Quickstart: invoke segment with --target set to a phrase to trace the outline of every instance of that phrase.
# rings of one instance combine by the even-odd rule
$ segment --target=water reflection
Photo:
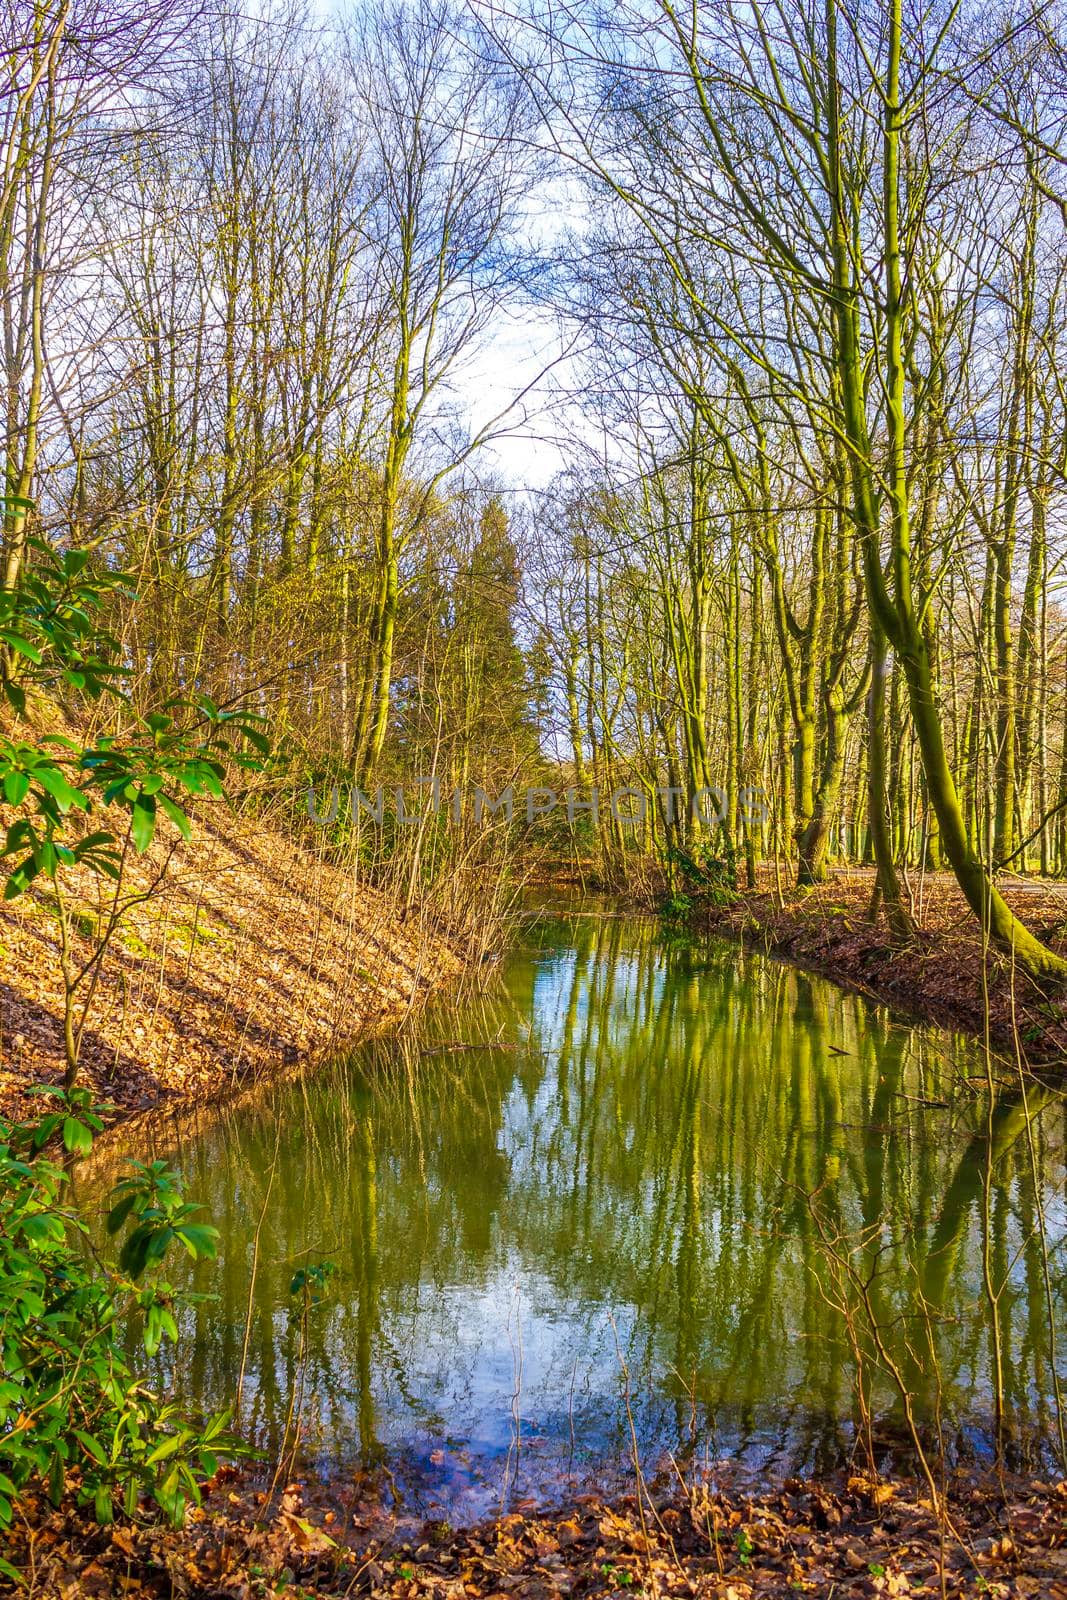
[[[628,1455],[627,1401],[645,1456],[735,1454],[754,1462],[832,1468],[853,1448],[860,1392],[876,1418],[876,1447],[899,1440],[903,1420],[892,1382],[855,1364],[856,1342],[840,1312],[828,1239],[851,1265],[927,1423],[937,1414],[952,1448],[992,1449],[998,1420],[994,1376],[1000,1372],[1002,1438],[1016,1456],[1035,1451],[1057,1431],[1050,1317],[1063,1317],[1064,1108],[1049,1096],[1005,1094],[990,1106],[976,1057],[947,1035],[912,1029],[823,982],[730,946],[666,951],[650,923],[587,918],[538,924],[488,997],[430,1014],[412,1042],[371,1045],[344,1068],[265,1093],[255,1104],[183,1136],[178,1162],[224,1234],[220,1268],[197,1268],[196,1285],[220,1296],[190,1315],[178,1385],[214,1404],[232,1398],[243,1364],[242,1421],[277,1449],[298,1375],[299,1329],[287,1288],[296,1265],[329,1256],[339,1264],[333,1296],[311,1319],[303,1421],[304,1451],[320,1468],[345,1470],[387,1459],[401,1487],[456,1519],[518,1494],[543,1492],[562,1476],[621,1470]],[[1042,1219],[1052,1270],[1042,1265]]]

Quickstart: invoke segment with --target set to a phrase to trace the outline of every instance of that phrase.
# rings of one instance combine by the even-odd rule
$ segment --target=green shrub
[[[29,692],[61,706],[72,696],[84,706],[110,697],[124,704],[124,735],[101,735],[92,746],[60,733],[35,733],[17,738],[0,726],[0,797],[8,811],[0,837],[4,900],[25,897],[35,886],[59,921],[66,1086],[76,1084],[81,1043],[104,959],[128,911],[145,896],[124,891],[130,855],[150,849],[160,817],[187,839],[190,833],[189,806],[201,795],[228,800],[223,781],[228,767],[247,773],[261,771],[271,749],[262,717],[237,703],[226,709],[202,694],[191,699],[173,698],[145,716],[128,703],[122,687],[128,673],[119,642],[103,625],[102,612],[117,589],[131,598],[128,575],[94,569],[88,550],[57,551],[44,541],[29,540],[30,561],[14,588],[0,591],[0,705],[25,716]],[[95,876],[101,896],[96,917],[76,905],[68,875],[72,869],[86,869]],[[134,955],[145,955],[144,943],[128,932],[122,939]],[[71,947],[74,932],[91,945],[87,960]],[[107,826],[97,829],[89,819],[101,815]]]
[[[661,907],[661,915],[668,920],[685,920],[701,903],[726,908],[736,901],[738,886],[738,851],[731,845],[722,841],[718,846],[718,854],[710,841],[696,841],[689,850],[671,846],[667,858],[668,872],[674,887]]]
[[[116,1262],[104,1259],[84,1218],[66,1201],[69,1173],[44,1147],[61,1140],[69,1159],[88,1151],[101,1124],[83,1090],[40,1090],[55,1097],[55,1106],[33,1123],[0,1123],[0,1529],[11,1521],[14,1496],[38,1482],[56,1504],[69,1492],[101,1522],[109,1522],[119,1504],[131,1515],[140,1496],[152,1498],[175,1525],[182,1522],[187,1502],[199,1503],[198,1479],[214,1473],[219,1457],[248,1453],[226,1430],[227,1412],[198,1422],[132,1370],[125,1352],[127,1327],[138,1326],[146,1353],[153,1356],[164,1340],[177,1338],[176,1293],[157,1273],[170,1247],[180,1245],[192,1258],[215,1256],[217,1231],[195,1218],[199,1208],[184,1199],[179,1178],[164,1162],[136,1164],[112,1192],[107,1234],[122,1241]]]
[[[685,921],[692,915],[694,902],[690,894],[675,891],[663,896],[659,906],[659,914],[666,922],[676,922]]]

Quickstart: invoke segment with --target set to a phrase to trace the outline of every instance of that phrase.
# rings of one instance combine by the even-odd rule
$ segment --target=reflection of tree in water
[[[521,1287],[528,1382],[521,1408],[532,1429],[564,1436],[573,1417],[597,1448],[621,1447],[620,1373],[608,1313],[614,1313],[644,1438],[701,1451],[716,1434],[724,1447],[832,1465],[847,1447],[854,1375],[848,1342],[822,1291],[825,1263],[806,1197],[818,1190],[821,1213],[841,1235],[867,1234],[880,1321],[898,1331],[919,1391],[930,1404],[933,1367],[916,1334],[920,1288],[936,1315],[935,1342],[945,1405],[963,1421],[989,1386],[991,1356],[981,1277],[982,1226],[1008,1285],[1001,1307],[1007,1404],[1017,1422],[1049,1423],[1048,1329],[1021,1105],[1005,1097],[989,1120],[944,1053],[950,1042],[904,1028],[817,980],[733,949],[663,953],[652,925],[582,918],[567,943],[512,962],[498,992],[457,1012],[440,1008],[405,1047],[391,1040],[362,1052],[359,1065],[266,1094],[255,1114],[217,1125],[182,1153],[191,1192],[208,1201],[226,1240],[222,1273],[203,1272],[222,1299],[198,1313],[188,1380],[203,1395],[231,1394],[242,1343],[252,1245],[280,1125],[278,1169],[263,1224],[252,1310],[249,1413],[267,1441],[277,1440],[296,1371],[297,1330],[287,1308],[288,1279],[299,1260],[330,1255],[340,1266],[337,1294],[314,1316],[306,1427],[319,1459],[372,1461],[397,1443],[481,1433],[485,1449],[502,1448],[514,1371],[506,1322],[516,1279]],[[1048,1113],[1035,1128],[1043,1173],[1062,1187],[1062,1117]],[[1055,1239],[1063,1235],[1059,1197],[1043,1193]],[[993,1174],[991,1214],[981,1215],[985,1159]],[[876,1388],[876,1403],[891,1412],[889,1390]],[[491,1040],[501,1048],[454,1050]]]
[[[309,1433],[326,1459],[351,1459],[355,1431],[361,1459],[368,1465],[382,1453],[375,1399],[380,1390],[400,1413],[419,1415],[425,1400],[409,1378],[425,1308],[439,1340],[450,1339],[445,1315],[431,1304],[436,1283],[465,1278],[490,1248],[493,1222],[507,1188],[507,1158],[498,1146],[503,1100],[514,1074],[514,1054],[398,1059],[396,1044],[369,1049],[365,1072],[333,1072],[265,1094],[255,1112],[221,1120],[179,1152],[190,1192],[206,1202],[223,1234],[222,1269],[200,1268],[196,1282],[219,1297],[198,1311],[183,1348],[190,1359],[187,1381],[197,1394],[232,1395],[242,1344],[255,1230],[267,1188],[278,1126],[283,1129],[269,1205],[263,1217],[252,1309],[245,1416],[269,1447],[279,1440],[296,1371],[298,1327],[289,1309],[288,1283],[299,1262],[328,1257],[338,1262],[337,1293],[314,1314],[307,1385]],[[511,1009],[498,1009],[483,1019],[488,1032],[496,1032]]]

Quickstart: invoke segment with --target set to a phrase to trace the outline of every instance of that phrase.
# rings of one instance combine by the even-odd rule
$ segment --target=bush
[[[219,1457],[248,1453],[226,1430],[227,1412],[197,1422],[133,1371],[124,1352],[127,1327],[137,1325],[147,1355],[154,1355],[164,1339],[177,1337],[175,1290],[155,1276],[170,1246],[179,1245],[193,1258],[215,1255],[216,1230],[194,1219],[199,1208],[184,1200],[178,1175],[162,1162],[136,1164],[112,1192],[107,1235],[124,1236],[116,1263],[103,1259],[82,1216],[64,1201],[70,1173],[45,1153],[45,1146],[62,1141],[69,1159],[87,1152],[101,1126],[84,1090],[47,1090],[56,1105],[34,1123],[0,1122],[0,1529],[11,1521],[13,1498],[26,1487],[39,1482],[56,1505],[68,1491],[101,1522],[110,1522],[118,1504],[131,1515],[140,1496],[152,1498],[175,1525],[181,1524],[188,1502],[200,1503],[198,1479],[214,1473]]]
[[[700,902],[722,907],[731,905],[737,899],[738,881],[738,853],[735,847],[725,842],[721,843],[717,854],[710,841],[698,841],[688,851],[672,846],[668,853],[668,867],[676,886],[663,907],[662,914],[669,919],[682,919],[691,914]]]
[[[665,895],[660,903],[659,914],[666,922],[678,922],[685,921],[692,915],[694,904],[692,897],[687,894],[675,891]]]
[[[128,910],[141,898],[123,893],[129,845],[139,854],[151,846],[161,816],[186,839],[190,832],[189,805],[200,795],[229,800],[223,782],[228,766],[247,773],[261,771],[271,749],[263,717],[237,704],[225,709],[205,695],[170,699],[146,716],[134,711],[121,687],[129,673],[119,641],[104,628],[100,616],[110,595],[128,591],[129,575],[92,569],[88,550],[59,552],[41,540],[28,541],[33,560],[14,587],[0,591],[0,707],[25,717],[29,691],[61,705],[73,692],[84,706],[111,697],[125,704],[123,736],[103,735],[91,747],[62,733],[31,733],[31,738],[16,738],[0,726],[0,797],[14,815],[5,816],[0,845],[4,900],[15,899],[51,880],[44,897],[59,919],[66,1085],[75,1085],[82,1037],[104,958]],[[86,921],[73,900],[68,875],[71,869],[88,869],[102,892],[111,879],[110,910],[98,922]],[[92,946],[88,960],[75,960],[70,939],[75,930]],[[89,816],[102,811],[108,827],[91,828]]]

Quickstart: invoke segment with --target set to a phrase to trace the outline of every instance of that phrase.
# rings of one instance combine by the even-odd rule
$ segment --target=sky
[[[565,467],[572,464],[590,438],[589,420],[570,395],[579,385],[573,359],[574,331],[547,300],[527,293],[509,314],[501,316],[493,334],[457,375],[454,394],[467,411],[470,433],[476,432],[523,395],[494,438],[478,455],[476,471],[500,473],[515,490],[541,490]],[[581,235],[587,214],[588,199],[571,174],[560,168],[527,197],[517,247],[528,252],[529,261],[546,263],[568,236]]]
[[[552,372],[543,370],[559,358],[561,347],[560,333],[554,317],[533,311],[505,323],[457,381],[457,397],[467,410],[471,433],[486,425],[530,385],[534,385],[522,403],[500,424],[501,431],[478,454],[477,471],[498,473],[515,489],[542,489],[567,464],[568,456],[562,434],[572,417]]]

